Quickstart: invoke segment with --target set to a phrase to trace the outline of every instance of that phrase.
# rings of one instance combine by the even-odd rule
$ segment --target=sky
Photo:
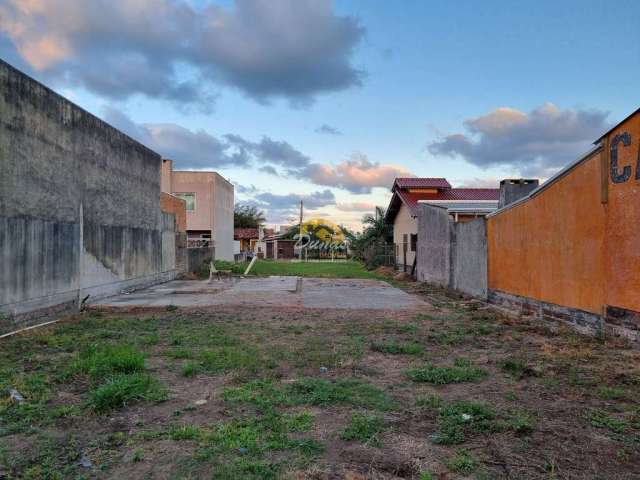
[[[598,136],[640,106],[640,27],[640,1],[526,1],[321,0],[0,0],[0,57],[171,160],[176,169],[216,170],[236,185],[236,202],[253,204],[265,211],[269,225],[294,222],[299,201],[304,200],[306,217],[325,217],[359,231],[362,216],[388,204],[393,178],[400,176],[446,177],[454,186],[497,187],[499,179],[521,177],[545,179],[587,151]]]

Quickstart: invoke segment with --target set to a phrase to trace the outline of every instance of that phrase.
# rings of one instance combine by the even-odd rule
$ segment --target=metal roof
[[[414,177],[416,178],[408,177],[400,177],[395,179],[392,191],[395,191],[396,188],[427,188],[446,189],[450,189],[451,187],[450,183],[444,178]]]

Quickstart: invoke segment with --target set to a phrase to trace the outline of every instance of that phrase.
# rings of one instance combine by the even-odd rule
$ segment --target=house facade
[[[216,259],[232,261],[234,257],[234,185],[215,172],[209,171],[174,171],[171,160],[163,159],[162,164],[161,186],[162,190],[186,201],[186,223],[187,239],[190,244],[213,243]]]
[[[393,195],[386,213],[385,221],[393,225],[396,265],[402,270],[407,271],[411,270],[416,258],[418,235],[418,226],[417,219],[419,211],[419,203],[431,203],[447,208],[456,222],[466,222],[486,215],[497,209],[500,193],[499,189],[477,188],[453,188],[445,178],[396,178],[392,188]]]

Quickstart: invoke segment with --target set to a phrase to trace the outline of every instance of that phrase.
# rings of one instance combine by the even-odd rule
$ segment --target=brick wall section
[[[170,194],[161,191],[160,198],[160,206],[162,211],[169,213],[173,213],[175,216],[176,226],[176,230],[180,232],[186,232],[186,202],[182,199]]]

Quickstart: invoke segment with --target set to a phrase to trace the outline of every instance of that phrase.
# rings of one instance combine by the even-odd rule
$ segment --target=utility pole
[[[303,201],[301,198],[300,203],[300,217],[299,222],[300,220],[299,227],[299,234],[300,242],[302,242],[303,228]],[[301,246],[300,251],[300,261],[302,261],[303,252],[303,248]]]

